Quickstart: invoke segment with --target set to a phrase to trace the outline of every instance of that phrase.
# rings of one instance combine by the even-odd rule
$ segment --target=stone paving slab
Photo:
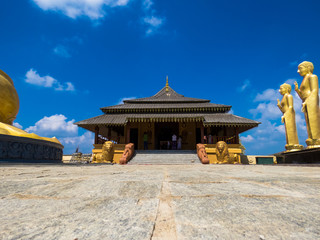
[[[320,167],[294,166],[222,165],[129,165],[125,166],[113,165],[0,165],[0,239],[59,239],[63,240],[102,239],[151,239],[155,240],[162,239],[297,239],[320,239]]]

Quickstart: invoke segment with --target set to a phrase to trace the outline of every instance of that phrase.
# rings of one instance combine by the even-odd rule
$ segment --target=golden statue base
[[[307,149],[318,148],[320,148],[320,139],[312,139],[308,138],[306,141],[307,147]]]
[[[290,145],[287,144],[286,146],[285,144],[286,152],[299,151],[303,149],[304,148],[303,146],[298,144]]]
[[[24,131],[11,125],[0,122],[0,161],[11,162],[20,162],[45,163],[43,162],[52,163],[61,163],[63,154],[63,145],[55,138],[49,138],[41,137],[35,134],[31,133],[31,134]]]
[[[0,134],[14,136],[28,138],[42,140],[57,143],[61,145],[61,144],[58,139],[54,137],[52,138],[41,137],[33,133],[29,133],[23,130],[18,128],[11,125],[0,122]]]

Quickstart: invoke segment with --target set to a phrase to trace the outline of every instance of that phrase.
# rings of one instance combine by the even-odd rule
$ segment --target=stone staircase
[[[197,156],[196,151],[190,150],[137,150],[134,157],[127,163],[130,165],[180,165],[197,164],[201,164],[201,163]]]

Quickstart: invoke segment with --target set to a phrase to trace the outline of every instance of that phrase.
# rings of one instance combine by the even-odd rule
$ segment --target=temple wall
[[[182,150],[196,149],[196,124],[193,122],[190,123],[179,123],[179,134],[182,138]]]
[[[148,136],[148,149],[154,149],[154,140],[153,142],[155,132],[154,127],[154,123],[151,123],[142,122],[138,123],[139,138],[138,141],[138,149],[144,150],[144,142],[143,140],[144,132],[147,132]]]

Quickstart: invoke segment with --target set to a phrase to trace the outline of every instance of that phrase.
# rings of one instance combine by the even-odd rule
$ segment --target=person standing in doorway
[[[180,150],[181,150],[182,144],[182,138],[180,135],[177,142],[177,149]]]
[[[173,133],[172,140],[172,149],[175,150],[177,149],[177,136],[174,134]]]
[[[209,134],[208,139],[208,143],[211,144],[213,143],[213,139],[211,138],[213,138],[211,134]]]
[[[147,132],[144,132],[143,141],[144,139],[144,150],[148,150],[148,136]]]

